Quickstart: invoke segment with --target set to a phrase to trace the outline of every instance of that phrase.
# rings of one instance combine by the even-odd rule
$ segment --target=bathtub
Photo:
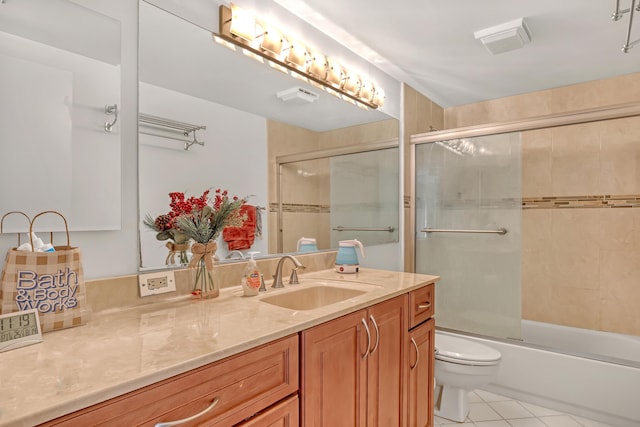
[[[638,427],[640,423],[640,358],[629,360],[640,353],[640,340],[636,337],[597,332],[535,322],[523,321],[523,338],[534,342],[493,339],[439,329],[441,333],[461,336],[490,346],[500,351],[502,355],[499,373],[496,381],[483,388],[488,391],[548,408],[594,420],[618,427]],[[595,358],[594,353],[607,353],[600,361]],[[578,354],[589,355],[584,357]]]

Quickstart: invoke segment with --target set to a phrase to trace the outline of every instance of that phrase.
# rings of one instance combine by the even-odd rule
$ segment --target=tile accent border
[[[579,196],[566,196],[522,197],[522,209],[555,209],[578,208],[640,208],[640,193],[633,195],[601,195]]]
[[[284,212],[289,213],[330,213],[330,205],[307,204],[283,203],[282,207]],[[270,203],[270,212],[278,212],[278,203]]]

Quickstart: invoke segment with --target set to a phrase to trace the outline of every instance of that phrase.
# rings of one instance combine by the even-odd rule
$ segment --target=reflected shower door
[[[416,272],[442,276],[436,287],[437,323],[439,327],[503,338],[521,338],[521,146],[519,133],[511,133],[415,145],[416,219],[416,237],[415,258]],[[506,234],[496,233],[501,228],[507,229]]]
[[[399,217],[399,174],[398,170],[399,148],[389,148],[387,149],[335,156],[330,159],[330,205],[331,247],[336,248],[340,240],[358,239],[366,246],[397,242],[399,237],[398,231]]]
[[[307,160],[298,160],[279,164],[280,183],[279,194],[281,217],[279,252],[297,252],[297,241],[303,237],[316,239],[318,250],[337,249],[339,240],[358,239],[365,245],[379,245],[398,241],[399,215],[399,150],[397,144],[388,148],[377,148],[346,154],[329,154]]]
[[[323,158],[293,162],[280,165],[280,195],[282,214],[280,234],[281,240],[277,253],[297,252],[299,239],[303,237],[316,239],[318,249],[325,250],[330,248],[329,229],[329,194],[330,190],[329,177],[329,158]]]

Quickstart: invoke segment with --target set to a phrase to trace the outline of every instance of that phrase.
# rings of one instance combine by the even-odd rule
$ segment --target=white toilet
[[[469,402],[468,393],[489,383],[497,377],[501,356],[500,352],[492,348],[474,341],[436,331],[435,338],[436,351],[435,358],[435,376],[436,380],[435,407],[435,415],[458,422],[464,422],[469,412]]]

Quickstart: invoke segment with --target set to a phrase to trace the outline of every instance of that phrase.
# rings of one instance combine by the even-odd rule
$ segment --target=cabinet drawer
[[[435,300],[434,296],[435,288],[434,284],[431,284],[415,290],[409,293],[409,328],[413,328],[433,316]]]
[[[298,339],[295,335],[256,348],[171,378],[52,421],[44,425],[79,426],[152,426],[156,423],[180,420],[201,412],[211,405],[215,399],[219,399],[218,404],[192,422],[181,424],[185,427],[199,425],[231,426],[264,409],[298,390]]]
[[[247,421],[237,425],[236,427],[299,427],[299,398],[295,395],[271,407]]]

